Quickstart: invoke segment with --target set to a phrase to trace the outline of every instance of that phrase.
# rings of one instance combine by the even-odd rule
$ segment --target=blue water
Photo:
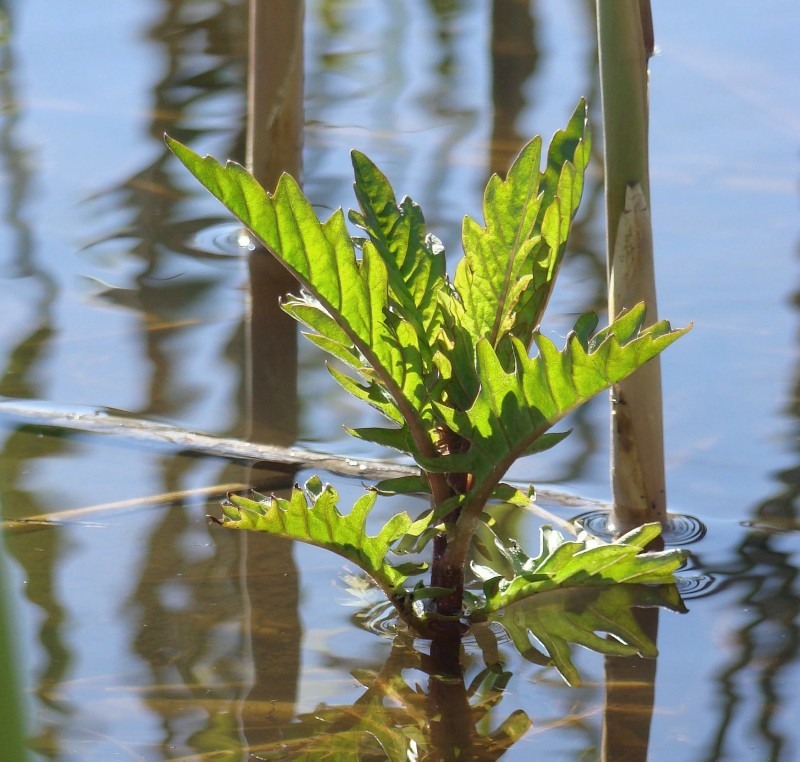
[[[662,614],[650,760],[793,760],[798,754],[798,504],[798,136],[799,6],[789,0],[738,2],[653,5],[658,53],[651,64],[651,184],[660,312],[678,326],[693,320],[695,329],[663,357],[666,466],[670,509],[696,517],[708,527],[686,576],[703,575],[704,595],[688,599],[689,615]],[[6,34],[0,40],[0,395],[61,406],[105,407],[207,433],[247,437],[246,261],[235,243],[237,228],[211,198],[195,188],[162,146],[164,130],[222,158],[244,159],[246,2],[151,2],[56,6],[44,0],[0,4]],[[279,547],[221,532],[205,522],[227,487],[248,479],[241,466],[79,434],[61,435],[3,418],[0,489],[3,518],[17,518],[182,492],[182,496],[76,515],[68,526],[6,536],[6,589],[15,624],[21,690],[38,759],[83,760],[192,758],[228,747],[231,760],[319,703],[353,702],[363,692],[351,671],[380,667],[390,645],[350,624],[340,561],[314,549]],[[303,178],[307,194],[322,208],[354,205],[348,153],[353,146],[373,157],[401,194],[412,195],[456,262],[462,215],[479,215],[482,190],[490,171],[502,170],[525,139],[560,128],[582,94],[589,98],[597,147],[602,142],[591,3],[569,0],[517,3],[311,1],[306,13]],[[595,759],[602,720],[602,659],[585,651],[578,658],[587,686],[564,687],[554,673],[508,656],[514,676],[496,721],[520,706],[531,715],[535,728],[503,758]],[[576,431],[561,448],[516,465],[512,477],[595,500],[608,501],[608,402],[598,398],[572,421]],[[578,312],[604,305],[601,164],[594,162],[570,252],[544,328],[563,337]],[[297,440],[348,455],[383,455],[344,435],[340,426],[374,424],[371,414],[341,396],[311,347],[300,344]],[[494,28],[495,72],[492,67],[492,9],[511,15]],[[535,540],[534,526],[520,528],[529,547]],[[341,490],[353,496],[361,486],[344,480]]]

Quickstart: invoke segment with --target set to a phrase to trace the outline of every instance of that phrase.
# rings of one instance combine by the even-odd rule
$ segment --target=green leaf
[[[501,612],[492,613],[489,620],[499,624],[505,629],[517,650],[527,659],[538,664],[549,663],[559,671],[568,684],[576,686],[581,684],[580,677],[571,657],[571,645],[580,645],[605,655],[655,657],[658,651],[651,639],[644,633],[632,612],[632,608],[658,606],[681,612],[685,610],[674,585],[651,587],[643,585],[619,585],[592,590],[554,590],[532,598],[525,599]],[[533,643],[537,642],[545,649],[543,654]]]
[[[398,450],[406,453],[411,452],[408,439],[408,431],[406,427],[398,428],[373,427],[353,429],[348,427],[344,427],[347,433],[356,438],[382,446]]]
[[[589,148],[585,101],[580,102],[567,128],[554,136],[548,155],[548,163],[544,172],[539,172],[542,142],[538,136],[525,146],[513,163],[504,181],[495,175],[490,178],[484,195],[483,208],[485,227],[470,218],[465,218],[462,234],[465,256],[457,268],[454,283],[464,306],[464,324],[476,342],[483,337],[497,350],[506,334],[516,336],[526,346],[530,345],[534,329],[540,321],[565,250],[568,233],[582,195],[584,171],[588,162]]]
[[[370,159],[358,151],[353,151],[351,155],[355,179],[354,189],[361,209],[361,214],[351,210],[349,218],[367,232],[370,241],[363,246],[372,245],[385,262],[389,273],[390,291],[400,314],[417,328],[420,337],[435,337],[441,319],[437,293],[444,286],[446,275],[446,263],[444,250],[440,242],[432,236],[427,235],[424,217],[418,205],[407,197],[398,205],[389,181]]]
[[[473,561],[471,565],[474,573],[480,578],[486,581],[492,580],[493,590],[499,583],[501,577],[507,580],[513,580],[517,574],[524,573],[523,564],[529,560],[527,556],[515,541],[507,543],[497,536],[490,526],[484,521],[480,521],[477,526],[473,543],[474,551],[487,562],[488,566],[483,565]],[[486,611],[486,602],[478,606],[477,616]],[[524,494],[518,491],[518,495],[513,499],[521,500]]]
[[[486,228],[467,216],[463,222],[462,237],[465,256],[457,268],[454,283],[464,304],[468,327],[475,339],[486,337],[495,347],[503,332],[502,328],[511,318],[521,294],[518,284],[526,275],[529,282],[541,239],[537,224],[540,208],[539,179],[539,162],[542,139],[537,136],[524,147],[509,169],[505,182],[497,174],[491,177],[484,192],[483,209]]]
[[[292,299],[285,305],[288,312],[320,332],[326,338],[317,342],[358,370],[368,381],[377,383],[387,391],[387,399],[398,411],[389,418],[405,421],[418,446],[426,447],[430,440],[427,432],[433,415],[424,381],[429,369],[425,367],[424,358],[431,342],[420,338],[414,326],[396,314],[391,320],[390,284],[396,274],[374,245],[364,246],[362,259],[358,259],[341,209],[336,210],[327,222],[321,223],[294,179],[287,175],[281,177],[274,193],[270,194],[240,165],[229,161],[224,167],[211,157],[202,158],[175,140],[166,138],[168,146],[204,186],[241,220],[293,275],[313,298]],[[364,366],[358,367],[358,357],[363,358]]]
[[[494,348],[485,338],[477,344],[477,371],[481,385],[471,409],[462,411],[443,405],[439,405],[439,413],[453,432],[471,443],[468,452],[434,459],[416,458],[427,470],[464,471],[474,474],[473,507],[466,509],[474,515],[479,511],[505,473],[517,458],[535,449],[535,443],[553,425],[596,394],[625,378],[684,334],[690,327],[673,330],[661,324],[642,329],[645,313],[644,305],[640,304],[622,316],[603,332],[603,340],[590,342],[588,352],[575,332],[568,335],[565,348],[560,353],[550,340],[538,333],[534,335],[539,355],[531,359],[519,339],[512,339],[513,367],[507,372]]]
[[[382,495],[413,494],[430,494],[430,486],[427,477],[422,474],[418,476],[409,476],[393,478],[380,481],[375,486],[376,491]]]
[[[337,508],[338,494],[332,486],[323,484],[317,477],[312,477],[303,488],[294,487],[289,500],[275,496],[254,500],[231,494],[228,503],[223,505],[224,517],[221,523],[225,528],[253,530],[300,541],[328,549],[355,564],[372,577],[386,591],[399,590],[407,577],[385,559],[393,544],[409,530],[413,522],[406,512],[393,516],[374,537],[366,534],[366,520],[378,495],[372,490],[357,500],[349,514],[343,516]]]
[[[444,330],[440,333],[434,360],[440,379],[440,393],[434,398],[460,410],[467,410],[473,402],[480,386],[475,366],[475,356],[473,336],[464,325],[466,321],[464,308],[459,299],[451,293],[442,290],[438,296],[443,306]]]
[[[493,492],[492,498],[520,507],[527,507],[535,498],[535,489],[531,484],[526,492],[507,484],[499,483]]]
[[[328,364],[328,371],[342,388],[353,396],[365,402],[380,412],[390,420],[400,425],[404,424],[404,419],[397,407],[381,385],[375,382],[367,384],[359,384],[356,380]]]
[[[655,552],[644,551],[644,547],[661,534],[660,524],[647,524],[609,544],[582,532],[576,540],[567,540],[557,531],[547,526],[540,529],[542,551],[537,558],[526,558],[517,545],[503,552],[515,575],[510,581],[498,575],[484,582],[485,606],[478,616],[497,611],[527,597],[556,588],[605,586],[625,583],[656,584],[670,584],[674,582],[674,573],[687,556],[684,551],[673,549]],[[505,547],[495,538],[495,550]],[[492,531],[487,527],[480,527],[484,534]]]
[[[450,588],[426,586],[420,582],[413,590],[413,600],[418,601],[429,599],[433,599],[445,596],[450,594],[454,591]]]

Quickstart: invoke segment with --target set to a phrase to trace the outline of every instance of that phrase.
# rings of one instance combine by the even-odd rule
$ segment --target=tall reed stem
[[[648,151],[648,60],[654,48],[650,0],[598,0],[597,8],[600,73],[605,144],[605,187],[607,214],[607,242],[610,318],[642,301],[647,304],[649,324],[657,320],[656,292],[650,217]],[[614,503],[612,522],[614,530],[620,533],[647,522],[666,520],[666,496],[664,466],[661,377],[659,359],[655,358],[612,390],[611,468]]]

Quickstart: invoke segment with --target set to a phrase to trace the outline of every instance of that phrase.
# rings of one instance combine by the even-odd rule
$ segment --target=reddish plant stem
[[[443,617],[460,617],[463,608],[464,574],[463,568],[447,566],[444,562],[448,541],[446,531],[434,536],[433,545],[433,557],[431,571],[431,586],[452,589],[452,593],[436,599],[436,612]],[[437,629],[441,624],[441,629],[452,629],[447,625],[459,625],[458,621],[437,623]]]
[[[435,537],[433,541],[433,555],[431,571],[431,586],[452,589],[451,593],[436,599],[436,613],[451,620],[437,623],[439,629],[461,633],[458,619],[463,612],[464,574],[463,564],[453,565],[447,563],[448,536],[459,517],[461,509],[457,506],[444,520],[446,530]],[[439,448],[442,455],[465,451],[470,443],[448,430],[442,427]],[[453,473],[446,476],[449,494],[447,498],[468,493],[472,483],[472,476],[467,473]]]

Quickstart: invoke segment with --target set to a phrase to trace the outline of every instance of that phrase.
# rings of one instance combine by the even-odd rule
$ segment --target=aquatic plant
[[[494,531],[490,505],[498,501],[525,507],[535,494],[502,482],[515,460],[553,447],[570,433],[550,430],[570,412],[641,367],[686,332],[661,321],[646,327],[643,303],[621,313],[600,331],[594,314],[580,316],[561,350],[539,330],[565,250],[569,231],[581,198],[590,149],[585,103],[581,101],[565,129],[555,134],[542,164],[542,139],[536,136],[519,153],[504,179],[492,175],[483,198],[484,224],[466,217],[462,229],[464,256],[449,279],[442,242],[427,232],[422,209],[407,196],[398,203],[389,181],[365,155],[352,152],[358,210],[348,216],[362,234],[352,236],[341,208],[322,222],[292,176],[284,175],[270,194],[240,165],[199,156],[168,136],[167,145],[205,187],[228,208],[299,281],[299,293],[285,297],[283,309],[308,329],[307,337],[334,358],[328,370],[346,391],[376,409],[389,421],[385,427],[347,429],[355,437],[409,454],[419,466],[419,475],[378,483],[342,513],[336,490],[315,476],[288,497],[230,495],[220,522],[223,527],[261,531],[327,548],[359,567],[383,589],[401,617],[414,631],[434,638],[455,633],[471,623],[494,619],[521,640],[525,628],[501,612],[522,600],[548,590],[633,583],[669,584],[683,557],[679,550],[648,552],[645,547],[661,532],[658,524],[645,525],[608,544],[584,533],[571,540],[549,527],[542,528],[540,554],[528,557],[515,541],[506,542]],[[414,519],[404,511],[393,516],[374,536],[367,533],[366,520],[380,496],[426,493],[431,507]],[[428,544],[433,544],[430,564],[419,559]]]

